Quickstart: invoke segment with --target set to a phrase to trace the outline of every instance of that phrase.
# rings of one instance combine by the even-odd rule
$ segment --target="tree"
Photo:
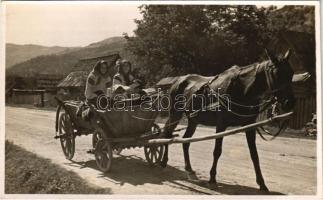
[[[315,7],[313,6],[285,6],[280,9],[272,9],[268,14],[268,28],[271,32],[276,33],[281,31],[290,30],[300,32],[304,32],[312,34],[316,33],[315,32]]]
[[[189,73],[196,73],[204,75],[212,75],[220,73],[229,67],[235,64],[243,66],[258,61],[264,53],[264,48],[268,42],[273,38],[276,32],[283,29],[288,23],[289,27],[298,27],[302,24],[308,24],[310,30],[312,26],[311,23],[314,19],[311,14],[311,9],[307,8],[296,9],[292,7],[285,7],[281,9],[272,6],[265,8],[248,5],[236,5],[232,6],[216,5],[144,5],[139,8],[143,17],[141,20],[136,20],[137,26],[134,37],[125,36],[128,41],[126,49],[135,55],[137,65],[141,66],[142,73],[153,83],[163,77],[181,75]],[[297,14],[296,20],[302,20],[301,24],[294,20],[290,23],[291,13]],[[281,23],[276,23],[281,15],[288,19],[281,20]]]

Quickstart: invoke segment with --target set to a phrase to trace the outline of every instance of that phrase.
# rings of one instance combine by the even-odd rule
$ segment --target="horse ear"
[[[287,60],[288,60],[291,54],[291,50],[289,49],[288,49],[284,56],[284,59]]]
[[[266,48],[265,47],[265,51],[269,59],[274,63],[278,63],[278,60],[274,54]]]

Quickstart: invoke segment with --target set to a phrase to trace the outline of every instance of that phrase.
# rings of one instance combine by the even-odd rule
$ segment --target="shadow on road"
[[[166,168],[162,168],[159,166],[154,167],[150,167],[147,162],[143,159],[139,157],[135,156],[124,156],[120,155],[120,156],[113,158],[112,168],[110,172],[106,173],[102,173],[98,178],[103,178],[112,183],[122,185],[126,183],[136,186],[138,185],[142,185],[147,183],[159,185],[167,185],[181,189],[194,192],[198,194],[217,194],[240,195],[283,195],[282,193],[274,192],[267,192],[267,193],[259,191],[259,189],[241,185],[224,183],[219,182],[217,188],[211,190],[206,180],[190,181],[187,178],[186,172],[178,169],[178,168],[171,166],[167,166]],[[99,171],[99,169],[97,168],[95,160],[91,160],[84,162],[80,162],[72,161],[72,163],[65,163],[72,166],[77,166],[81,168],[91,168]]]

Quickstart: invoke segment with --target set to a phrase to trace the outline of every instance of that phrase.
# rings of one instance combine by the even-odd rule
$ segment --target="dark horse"
[[[192,137],[198,124],[216,126],[216,132],[220,132],[225,131],[228,126],[242,126],[255,122],[258,114],[261,110],[260,104],[263,99],[269,99],[274,97],[281,107],[284,112],[291,111],[295,103],[295,99],[292,90],[291,85],[294,72],[288,62],[290,51],[287,51],[285,55],[278,57],[266,50],[269,60],[259,63],[255,63],[244,67],[234,66],[225,71],[217,76],[212,77],[208,77],[197,75],[188,75],[179,77],[170,90],[170,107],[169,118],[165,125],[164,133],[166,138],[171,138],[174,130],[185,112],[188,118],[188,125],[185,133],[183,137],[186,138]],[[180,95],[207,94],[210,90],[219,91],[220,95],[228,95],[232,101],[230,109],[223,107],[215,111],[203,110],[199,101],[188,101],[187,107],[191,108],[179,111],[175,106]],[[260,186],[260,190],[268,191],[260,167],[256,144],[256,130],[247,130],[246,137],[251,157],[256,175],[256,183]],[[222,152],[223,137],[215,140],[215,145],[213,155],[213,164],[210,173],[210,178],[209,182],[210,186],[216,186],[216,172],[218,160]],[[192,169],[189,156],[189,143],[184,143],[183,148],[185,163],[185,169],[193,178],[195,173]],[[166,167],[168,159],[168,145],[165,145],[165,152],[161,164],[162,167]],[[198,112],[193,113],[192,106],[200,108]],[[206,106],[211,102],[206,101]]]

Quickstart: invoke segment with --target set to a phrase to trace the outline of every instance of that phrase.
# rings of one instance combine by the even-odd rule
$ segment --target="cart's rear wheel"
[[[154,166],[159,165],[160,161],[161,163],[162,156],[164,152],[164,145],[151,145],[149,146],[144,146],[144,150],[146,159],[148,162],[150,166]]]
[[[96,163],[99,169],[104,173],[110,171],[113,157],[111,145],[107,142],[103,140],[99,140],[96,145],[95,151],[95,155]]]
[[[58,130],[59,128],[60,141],[63,152],[66,158],[66,159],[70,160],[73,158],[75,151],[75,137],[73,131],[72,122],[68,114],[66,113],[62,113],[59,118],[59,125]]]

